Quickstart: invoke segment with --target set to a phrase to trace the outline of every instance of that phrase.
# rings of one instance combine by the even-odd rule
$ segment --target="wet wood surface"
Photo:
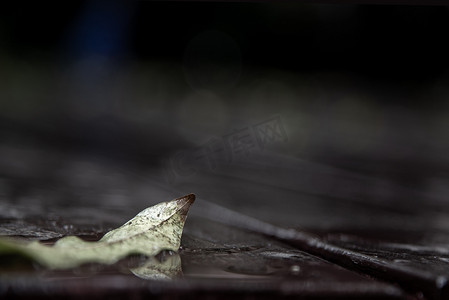
[[[254,155],[242,162],[220,162],[214,170],[200,168],[192,175],[177,178],[176,182],[167,183],[157,167],[138,174],[125,167],[60,153],[57,159],[54,153],[27,150],[22,159],[38,158],[35,163],[53,161],[61,163],[62,167],[21,171],[19,160],[3,170],[1,192],[0,235],[50,243],[65,235],[76,235],[88,240],[97,240],[107,231],[116,227],[147,206],[190,192],[197,193],[197,200],[189,215],[179,253],[180,265],[164,272],[165,280],[143,279],[130,272],[131,267],[145,263],[145,258],[131,257],[111,266],[92,264],[66,271],[49,271],[37,265],[8,259],[2,261],[0,294],[10,298],[53,297],[83,297],[90,298],[120,296],[143,298],[150,295],[162,298],[226,298],[231,296],[244,299],[254,297],[312,298],[421,299],[446,299],[449,264],[447,209],[438,201],[421,202],[419,209],[412,207],[413,202],[369,201],[351,194],[351,190],[318,185],[332,180],[349,182],[371,181],[370,187],[379,184],[375,179],[353,171],[347,171],[327,165],[270,154]],[[421,191],[393,185],[393,192],[415,195]],[[170,258],[173,253],[159,258],[162,262]]]

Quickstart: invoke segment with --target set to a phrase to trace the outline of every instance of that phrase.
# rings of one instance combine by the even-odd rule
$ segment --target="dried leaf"
[[[51,246],[44,245],[36,241],[30,243],[8,240],[0,240],[0,253],[19,253],[31,258],[46,267],[53,269],[63,269],[75,267],[85,263],[92,262],[106,264],[111,264],[131,254],[141,254],[152,257],[163,250],[178,251],[184,224],[190,205],[195,201],[193,193],[185,196],[168,202],[164,202],[148,208],[144,210],[120,227],[105,234],[103,238],[96,242],[86,242],[75,236],[64,237]]]

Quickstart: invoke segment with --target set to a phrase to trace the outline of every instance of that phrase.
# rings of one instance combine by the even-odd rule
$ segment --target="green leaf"
[[[63,269],[75,267],[85,263],[93,263],[111,264],[131,254],[142,254],[148,256],[154,256],[163,250],[177,251],[179,248],[183,229],[188,210],[195,199],[195,195],[191,194],[166,202],[160,203],[144,210],[120,227],[107,233],[98,242],[86,242],[75,236],[65,237],[59,240],[52,246],[43,245],[37,241],[27,243],[11,240],[0,240],[0,253],[8,254],[15,253],[24,255],[51,269]]]

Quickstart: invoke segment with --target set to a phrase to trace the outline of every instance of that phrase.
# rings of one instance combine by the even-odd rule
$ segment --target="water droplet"
[[[296,265],[292,265],[290,268],[291,273],[294,275],[298,275],[300,272],[301,271],[300,266]]]

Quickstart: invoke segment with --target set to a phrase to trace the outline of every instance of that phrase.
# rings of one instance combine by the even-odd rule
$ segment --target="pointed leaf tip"
[[[178,204],[178,206],[183,213],[187,213],[190,207],[194,202],[196,197],[195,194],[189,194],[182,197],[175,199],[175,200]]]

